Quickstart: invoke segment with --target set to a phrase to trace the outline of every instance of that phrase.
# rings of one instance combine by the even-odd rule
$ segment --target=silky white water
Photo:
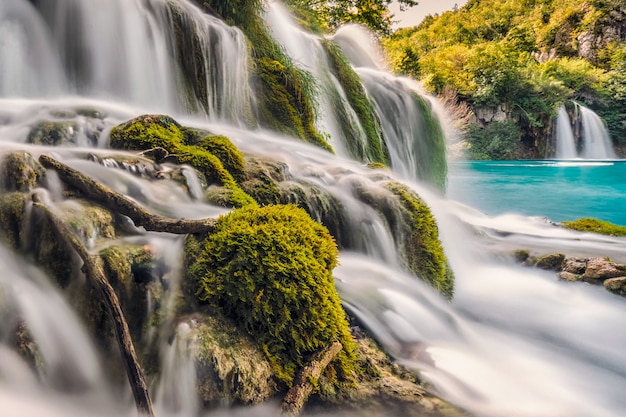
[[[75,59],[78,52],[62,41],[62,20],[85,8],[88,2],[54,0],[56,15],[48,8],[38,14],[27,0],[0,3],[0,32],[11,35],[0,37],[0,56],[14,56],[13,67],[0,66],[0,151],[23,149],[36,156],[47,152],[132,198],[153,211],[173,217],[215,217],[225,210],[205,203],[200,196],[188,193],[175,181],[156,182],[139,178],[121,166],[106,162],[108,156],[121,153],[107,149],[108,131],[116,124],[149,111],[173,111],[180,123],[227,135],[245,154],[265,154],[285,163],[295,182],[311,185],[342,204],[344,250],[335,273],[337,287],[348,311],[370,330],[393,357],[418,372],[436,393],[480,416],[556,417],[621,417],[626,404],[622,389],[626,384],[626,334],[620,329],[626,301],[598,287],[559,282],[554,274],[515,265],[505,254],[520,247],[545,252],[563,251],[569,255],[600,255],[626,262],[626,239],[563,230],[542,219],[508,215],[491,218],[430,191],[429,187],[411,181],[412,173],[368,170],[362,164],[271,132],[247,130],[223,108],[203,113],[182,105],[179,97],[172,97],[172,87],[181,82],[181,75],[158,58],[161,42],[168,33],[159,10],[160,1],[112,2],[102,21],[115,26],[106,30],[122,36],[136,18],[144,29],[137,40],[114,39],[124,43],[140,42],[154,54],[144,60],[159,68],[145,68],[145,61],[136,65],[126,60],[118,75],[127,89],[107,88],[108,76],[116,73],[107,62],[91,68],[101,58]],[[0,317],[0,398],[3,415],[38,416],[135,416],[129,388],[115,385],[102,370],[107,368],[72,308],[72,300],[52,287],[42,272],[0,245]],[[450,303],[401,267],[395,233],[377,212],[358,198],[357,188],[384,194],[383,182],[396,176],[403,179],[429,203],[438,221],[444,247],[456,277],[455,297]],[[151,382],[158,416],[233,415],[276,416],[275,403],[256,409],[199,411],[186,388],[194,381],[194,371],[185,360],[184,326],[171,344],[159,339],[164,379]],[[78,126],[74,146],[54,147],[27,145],[32,127],[45,120],[72,120]],[[10,338],[18,317],[23,318],[40,347],[51,373],[39,376],[14,351]],[[132,238],[147,242],[164,256],[171,268],[168,278],[175,283],[180,276],[180,239],[148,233]],[[51,180],[47,190],[37,191],[59,210],[68,209],[58,190],[61,185]],[[22,52],[27,39],[54,53],[26,57]],[[49,59],[51,71],[44,77],[30,59]],[[98,110],[99,117],[86,116],[80,109]],[[121,11],[128,13],[128,20],[111,18]],[[104,38],[102,51],[106,51],[114,40]],[[373,87],[387,76],[369,79]],[[145,38],[146,31],[165,31]],[[126,81],[139,78],[148,71],[139,84]],[[231,29],[224,28],[224,39],[229,39]],[[194,6],[179,0],[183,10]],[[156,81],[164,88],[145,87]],[[34,21],[44,32],[30,28]],[[42,21],[50,22],[46,33]]]
[[[577,158],[578,154],[569,116],[564,106],[559,108],[556,124],[556,159],[572,159]]]

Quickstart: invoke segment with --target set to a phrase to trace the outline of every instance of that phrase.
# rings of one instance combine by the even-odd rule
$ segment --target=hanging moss
[[[226,169],[218,157],[206,149],[199,146],[187,145],[184,131],[178,123],[169,116],[157,115],[143,115],[117,126],[112,129],[110,135],[110,146],[117,149],[140,150],[151,149],[159,147],[164,149],[181,164],[188,164],[200,171],[206,178],[209,183],[218,183],[231,191],[229,205],[240,207],[257,204],[254,200],[241,189],[230,172]],[[225,141],[221,140],[221,152],[229,157],[229,165],[236,166],[235,146],[229,146],[227,151]],[[201,141],[201,144],[220,148],[220,146],[210,144],[211,140]],[[237,170],[236,175],[242,175]]]
[[[382,137],[382,129],[373,104],[366,92],[360,78],[341,51],[340,47],[334,41],[326,40],[323,43],[332,69],[343,89],[350,105],[356,114],[367,139],[367,149],[362,149],[352,130],[354,129],[346,115],[339,114],[344,135],[349,138],[348,149],[353,157],[364,162],[378,162],[389,165],[389,154]],[[335,106],[338,110],[344,106]]]
[[[434,113],[430,103],[414,92],[413,97],[415,102],[420,109],[419,113],[422,118],[423,131],[420,137],[418,155],[420,155],[420,160],[417,167],[418,171],[418,177],[432,184],[440,190],[445,190],[447,179],[447,169],[446,146],[445,134],[438,119]]]
[[[344,348],[328,372],[341,380],[349,379],[353,371],[353,345],[344,312],[334,285],[332,270],[337,262],[337,249],[333,239],[325,228],[312,220],[305,211],[294,206],[268,206],[260,208],[247,207],[220,217],[213,233],[203,237],[193,236],[188,238],[186,248],[187,291],[196,293],[200,301],[223,312],[225,316],[233,320],[261,345],[271,363],[278,378],[287,385],[291,385],[296,371],[306,364],[309,355],[337,340],[343,344]]]
[[[402,240],[403,255],[408,268],[426,281],[448,298],[453,298],[454,278],[453,273],[447,262],[439,237],[437,224],[427,204],[422,201],[420,197],[404,185],[396,182],[390,182],[386,184],[386,188],[396,195],[400,200],[404,224],[400,236]]]

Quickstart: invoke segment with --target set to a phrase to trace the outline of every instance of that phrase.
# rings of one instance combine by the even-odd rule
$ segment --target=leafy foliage
[[[471,126],[467,135],[470,145],[469,150],[471,159],[484,160],[500,160],[513,159],[516,153],[516,149],[519,145],[519,140],[521,133],[519,128],[514,122],[508,121],[503,122],[493,122],[483,129],[475,125]]]
[[[374,32],[380,35],[386,35],[390,34],[393,21],[393,15],[388,8],[392,0],[335,0],[331,1],[309,0],[289,0],[287,3],[300,10],[310,10],[317,18],[326,31],[335,31],[340,25],[348,23],[356,23],[364,25]],[[398,2],[402,8],[413,7],[419,3],[415,0],[399,0]]]
[[[251,207],[237,210],[219,218],[215,231],[205,237],[189,237],[186,251],[187,279],[201,301],[221,311],[259,342],[271,362],[278,377],[287,385],[291,385],[296,371],[305,364],[309,355],[336,340],[345,346],[334,363],[333,371],[342,379],[350,378],[352,373],[354,345],[349,332],[347,321],[334,285],[332,270],[337,263],[338,250],[333,239],[325,228],[311,219],[305,211],[295,206],[279,206]]]
[[[384,41],[393,69],[421,80],[433,94],[442,94],[449,89],[473,108],[506,108],[508,119],[516,122],[524,132],[518,138],[537,152],[550,134],[551,124],[558,108],[565,102],[574,100],[583,102],[604,118],[614,139],[619,142],[626,136],[626,106],[623,99],[626,49],[623,32],[624,13],[618,0],[598,0],[583,2],[572,0],[525,1],[511,0],[470,0],[465,6],[456,11],[428,17],[417,27],[398,31]],[[508,140],[499,143],[508,147]],[[478,132],[474,129],[474,142]]]

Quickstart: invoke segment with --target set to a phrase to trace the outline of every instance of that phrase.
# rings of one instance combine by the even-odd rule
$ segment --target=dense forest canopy
[[[469,129],[468,136],[473,145],[475,158],[536,157],[546,153],[546,142],[551,123],[561,105],[577,101],[595,110],[604,120],[616,145],[624,147],[626,139],[626,8],[624,0],[470,0],[463,8],[434,16],[428,16],[418,27],[399,30],[384,41],[394,71],[420,79],[429,91],[438,95],[453,95],[477,113],[485,109],[502,112],[506,117],[493,123],[479,119]],[[501,139],[498,146],[489,146],[495,131]]]

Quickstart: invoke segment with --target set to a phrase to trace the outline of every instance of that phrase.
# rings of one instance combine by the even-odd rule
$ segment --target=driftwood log
[[[149,231],[166,232],[176,234],[191,234],[211,232],[214,228],[216,220],[211,218],[198,220],[184,219],[173,219],[151,213],[129,198],[94,180],[77,170],[66,165],[47,155],[41,155],[38,160],[45,168],[54,169],[62,180],[69,186],[77,190],[87,198],[108,208],[120,214],[127,216],[132,219],[136,226],[140,226]]]
[[[103,261],[99,255],[92,255],[72,231],[42,200],[38,194],[33,194],[34,207],[42,211],[45,215],[56,235],[66,240],[78,254],[83,262],[82,270],[102,296],[108,312],[113,321],[116,338],[122,357],[138,411],[143,416],[154,417],[153,406],[145,379],[136,354],[129,328],[116,293],[107,278],[103,265]]]
[[[342,344],[336,341],[314,355],[308,365],[301,369],[294,381],[294,385],[288,392],[283,400],[281,407],[282,415],[291,417],[299,415],[308,398],[314,390],[314,386],[311,380],[317,380],[328,365],[342,349]]]

